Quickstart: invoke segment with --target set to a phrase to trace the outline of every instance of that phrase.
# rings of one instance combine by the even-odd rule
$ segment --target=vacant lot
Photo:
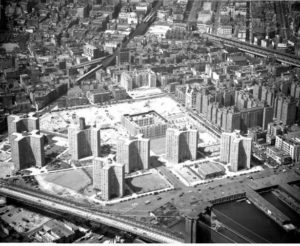
[[[51,131],[56,130],[63,129],[67,127],[69,123],[77,122],[79,117],[84,117],[86,120],[86,124],[93,124],[95,123],[100,126],[101,125],[113,126],[117,123],[121,123],[121,116],[124,114],[132,114],[146,112],[150,110],[155,110],[164,117],[167,118],[172,115],[182,113],[182,111],[176,101],[171,98],[167,96],[161,96],[163,97],[153,99],[149,99],[141,100],[130,103],[129,102],[116,104],[108,106],[101,107],[93,106],[87,108],[63,110],[59,112],[46,113],[41,117],[40,124],[41,129],[45,129]],[[121,127],[117,127],[118,129]],[[121,133],[117,132],[119,134]]]
[[[88,175],[82,170],[80,169],[76,169],[78,170],[73,170],[47,174],[45,178],[44,179],[49,182],[77,191],[78,191],[88,186],[92,182]]]
[[[135,193],[144,193],[157,190],[163,189],[169,187],[169,185],[160,175],[156,173],[151,173],[153,174],[149,174],[132,178],[129,178],[125,180],[126,183],[131,190]]]

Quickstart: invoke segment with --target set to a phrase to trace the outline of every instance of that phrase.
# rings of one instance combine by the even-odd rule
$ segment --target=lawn
[[[127,179],[125,181],[129,188],[135,193],[144,193],[157,190],[163,189],[169,187],[169,185],[160,175],[156,173],[151,173],[153,174],[149,174]]]
[[[61,172],[53,173],[46,174],[45,180],[51,183],[52,183],[77,191],[81,190],[86,187],[90,184],[92,183],[92,181],[89,177],[83,170],[79,169],[75,170],[73,170]]]

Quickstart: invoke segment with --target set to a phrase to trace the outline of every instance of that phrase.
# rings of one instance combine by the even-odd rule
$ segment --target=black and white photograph
[[[46,0],[0,0],[0,245],[37,243],[72,244],[173,244],[300,244],[300,0]]]

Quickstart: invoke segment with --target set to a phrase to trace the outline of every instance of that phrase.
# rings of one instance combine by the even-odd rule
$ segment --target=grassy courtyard
[[[125,181],[128,187],[132,192],[137,193],[144,193],[148,192],[162,189],[170,187],[169,186],[169,185],[159,174],[155,173],[150,173],[152,174],[149,174],[127,179]]]
[[[73,170],[60,172],[52,173],[47,174],[44,178],[47,182],[48,182],[68,188],[78,192],[86,187],[90,184],[92,183],[92,181],[88,175],[82,170],[80,169],[76,169],[78,170]]]

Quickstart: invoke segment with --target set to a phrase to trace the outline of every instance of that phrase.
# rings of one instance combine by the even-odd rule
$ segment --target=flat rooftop
[[[286,134],[283,135],[283,139],[286,140],[290,141],[296,144],[300,144],[300,131],[293,131],[295,132],[290,132]]]
[[[207,175],[215,173],[224,172],[225,172],[225,168],[220,164],[212,162],[205,162],[207,163],[199,164],[198,165],[198,171],[202,174],[206,176]]]
[[[50,220],[51,219],[47,217],[22,208],[17,207],[10,205],[0,208],[0,218],[4,221],[10,225],[17,231],[21,233],[25,232],[29,232],[39,227],[43,224]]]
[[[149,125],[154,124],[168,123],[168,121],[163,117],[155,111],[154,110],[146,112],[136,114],[128,115],[130,114],[126,114],[123,116],[127,118],[131,121],[133,121],[140,126],[139,121],[139,120],[146,119],[146,118],[151,119],[151,118],[154,120],[149,122]]]

